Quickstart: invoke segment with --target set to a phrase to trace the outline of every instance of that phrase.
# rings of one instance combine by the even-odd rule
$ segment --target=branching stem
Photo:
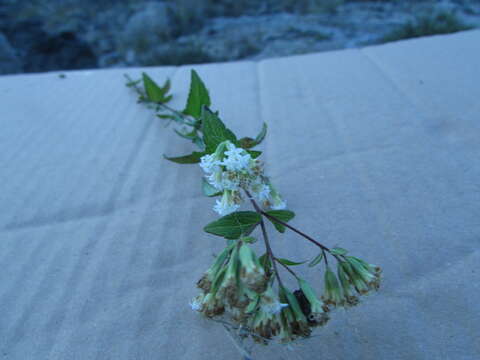
[[[283,289],[283,283],[280,277],[276,262],[276,257],[275,257],[271,248],[263,217],[261,217],[261,219],[260,224],[265,245],[266,251],[271,260],[275,275],[278,281],[279,286]],[[257,213],[261,215],[262,211],[258,205],[252,197],[248,190],[244,189],[245,192],[249,198],[251,202]]]
[[[300,235],[316,245],[321,248],[325,255],[325,251],[329,253],[330,253],[330,249],[304,233],[285,222],[281,220],[276,217],[271,215],[264,211],[260,209],[260,213],[266,217],[286,227]]]
[[[275,258],[276,263],[277,262],[282,266],[292,275],[297,279],[299,278],[296,274],[291,268],[290,270],[290,267],[281,262],[278,258]]]
[[[124,74],[124,75],[128,82],[127,84],[128,86],[133,88],[137,93],[139,95],[143,98],[145,98],[145,102],[147,102],[160,106],[182,118],[184,121],[188,121],[185,125],[194,126],[190,121],[191,120],[188,116],[164,103],[150,101],[146,99],[146,94],[142,90],[137,84],[137,82],[132,79],[128,74]]]

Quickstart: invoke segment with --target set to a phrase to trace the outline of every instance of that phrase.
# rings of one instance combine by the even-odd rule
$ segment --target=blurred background
[[[136,66],[171,65],[231,61],[245,59],[256,60],[273,57],[355,47],[429,35],[449,33],[480,27],[480,0],[435,1],[429,0],[385,0],[381,1],[337,0],[152,0],[0,0],[0,74],[76,69]]]

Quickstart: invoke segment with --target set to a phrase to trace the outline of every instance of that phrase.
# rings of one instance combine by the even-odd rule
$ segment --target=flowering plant
[[[208,90],[196,72],[192,70],[190,89],[185,110],[179,111],[168,106],[170,81],[159,87],[145,72],[140,80],[134,81],[127,76],[127,85],[138,93],[140,102],[152,108],[159,118],[174,122],[180,127],[174,131],[180,136],[193,142],[200,150],[187,155],[176,157],[165,157],[171,161],[182,164],[199,164],[204,173],[202,184],[204,194],[209,197],[218,197],[212,209],[222,217],[203,227],[207,233],[225,238],[226,245],[197,283],[200,293],[191,302],[191,308],[209,319],[225,319],[232,324],[240,336],[251,338],[256,342],[266,344],[271,340],[287,344],[299,339],[311,336],[312,329],[326,324],[333,310],[340,307],[350,307],[359,304],[359,297],[379,288],[381,269],[349,254],[344,248],[329,248],[296,228],[289,223],[295,216],[268,177],[260,160],[261,152],[252,149],[263,141],[267,131],[266,123],[256,138],[238,138],[220,119],[218,113],[210,110],[211,102]],[[307,263],[311,269],[323,262],[324,276],[323,293],[319,297],[311,284],[297,274],[292,268],[307,262],[297,262],[276,256],[270,244],[266,221],[270,221],[278,232],[283,233],[289,229],[315,245],[320,252]],[[294,278],[299,288],[292,292],[285,284],[279,271],[281,266]],[[265,252],[259,257],[251,245],[257,241],[254,232],[259,227]],[[250,202],[254,211],[238,211],[244,202]]]

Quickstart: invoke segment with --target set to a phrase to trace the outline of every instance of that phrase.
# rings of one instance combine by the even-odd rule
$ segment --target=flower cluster
[[[293,293],[282,285],[279,285],[278,295],[274,290],[269,277],[254,252],[246,242],[239,241],[234,244],[227,246],[216,258],[213,264],[198,281],[197,286],[203,291],[191,303],[192,309],[210,318],[223,315],[247,329],[254,340],[263,343],[270,339],[275,338],[282,343],[288,343],[299,337],[309,337],[312,327],[324,325],[329,319],[327,314],[328,308],[315,294],[311,286],[304,279],[298,279],[300,289]],[[298,297],[298,292],[302,292],[302,297]]]
[[[282,199],[267,177],[264,175],[262,163],[258,160],[253,158],[245,149],[236,147],[231,141],[226,140],[218,145],[215,152],[211,154],[205,155],[201,158],[200,165],[205,173],[207,182],[222,194],[221,199],[217,201],[214,210],[222,216],[236,211],[240,206],[243,201],[240,190],[244,189],[250,192],[254,198],[260,201],[264,207],[278,210],[286,208],[286,204]]]
[[[357,294],[362,295],[366,294],[372,290],[379,290],[380,282],[381,269],[377,266],[368,263],[358,258],[351,256],[343,256],[338,258],[337,273],[338,279],[328,266],[325,273],[325,292],[322,298],[325,303],[331,307],[344,306],[353,306],[358,304],[359,300]]]
[[[191,141],[200,148],[203,156],[199,159],[198,152],[178,157],[165,157],[172,162],[185,163],[199,163],[204,172],[203,191],[208,196],[220,196],[213,209],[222,216],[235,212],[236,214],[215,221],[205,226],[204,231],[227,239],[227,245],[197,283],[200,293],[190,304],[193,309],[208,318],[236,323],[239,337],[250,336],[253,340],[262,343],[272,340],[287,343],[310,336],[312,328],[325,325],[329,319],[330,312],[337,307],[350,307],[359,303],[359,296],[379,288],[381,269],[358,258],[347,255],[347,250],[340,248],[329,248],[287,223],[296,215],[290,210],[286,210],[286,204],[265,174],[262,162],[257,158],[261,153],[251,149],[261,143],[266,136],[267,128],[266,123],[255,138],[244,137],[239,140],[226,126],[215,111],[210,110],[211,102],[207,88],[196,72],[192,69],[190,90],[184,111],[177,111],[164,104],[172,98],[168,93],[170,86],[169,80],[161,87],[146,74],[142,74],[143,89],[138,86],[139,81],[129,80],[128,85],[137,91],[140,101],[152,107],[160,118],[172,120],[184,127],[183,131],[176,131],[178,135]],[[304,263],[276,257],[266,230],[265,219],[271,221],[279,232],[284,232],[287,228],[319,247],[321,252],[309,262],[309,268],[324,262],[324,293],[319,298],[310,284],[289,267]],[[250,235],[259,224],[261,228],[265,247],[265,254],[259,259],[249,244],[256,242]],[[293,292],[286,288],[276,265],[283,266],[298,282],[298,289]],[[256,211],[238,211],[244,200],[241,194],[246,194]],[[327,255],[337,261],[337,272],[332,271]]]
[[[191,307],[209,317],[224,314],[225,310],[229,311],[237,321],[242,321],[246,312],[248,305],[254,300],[258,300],[258,296],[267,290],[267,280],[264,270],[252,249],[245,242],[239,241],[234,244],[227,246],[216,258],[213,264],[205,273],[198,282],[197,285],[203,292],[193,300]]]

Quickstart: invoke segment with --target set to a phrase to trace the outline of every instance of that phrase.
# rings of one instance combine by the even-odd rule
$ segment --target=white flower
[[[217,189],[219,190],[223,190],[224,189],[223,182],[223,174],[221,171],[217,171],[217,172],[212,173],[209,175],[206,178],[209,183]]]
[[[224,190],[221,200],[216,200],[216,204],[213,209],[220,215],[224,216],[236,211],[240,206],[239,204],[240,200],[239,196],[234,191],[228,190]]]
[[[225,151],[225,157],[222,163],[226,168],[227,170],[234,171],[238,171],[249,170],[251,162],[251,156],[244,149],[235,147],[231,142],[227,142],[227,151]]]
[[[269,205],[271,209],[275,210],[279,210],[286,209],[286,202],[281,198],[279,194],[273,186],[273,185],[269,183],[270,190],[271,190],[269,199],[268,200]]]
[[[279,198],[277,199],[273,199],[273,204],[272,202],[271,208],[274,210],[281,210],[286,209],[287,205],[286,206],[286,201],[283,200]]]
[[[195,298],[191,300],[190,304],[189,304],[193,311],[200,311],[202,308],[202,301],[198,299],[200,298],[198,297]]]
[[[269,185],[262,182],[256,182],[251,185],[251,189],[255,198],[262,202],[266,201],[269,197],[271,192]]]
[[[205,173],[210,174],[221,170],[220,167],[220,161],[218,161],[214,155],[205,155],[200,158],[200,165],[204,171]]]
[[[252,157],[246,150],[237,147],[231,142],[227,140],[218,145],[213,154],[205,155],[201,157],[200,165],[206,175],[206,181],[220,191],[224,192],[221,200],[217,200],[214,210],[218,213],[223,216],[235,211],[239,208],[241,201],[238,193],[241,188],[251,190],[254,198],[262,202],[264,206],[272,209],[279,210],[286,208],[286,203],[263,174],[262,163]]]

